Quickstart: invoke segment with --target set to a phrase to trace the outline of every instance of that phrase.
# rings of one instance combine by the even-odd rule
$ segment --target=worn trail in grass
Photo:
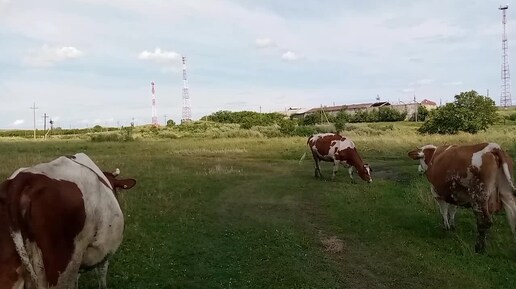
[[[363,157],[373,166],[375,179],[372,184],[349,182],[346,171],[342,170],[336,182],[314,180],[311,159],[298,163],[299,158],[305,150],[304,139],[290,139],[204,140],[200,142],[192,140],[122,143],[53,142],[45,143],[17,142],[0,142],[0,177],[5,177],[18,167],[49,160],[59,155],[85,151],[105,169],[120,167],[124,176],[136,177],[138,186],[126,193],[121,202],[127,218],[124,242],[113,259],[108,278],[109,288],[436,288],[513,288],[516,284],[516,250],[504,217],[497,215],[489,241],[488,254],[482,257],[472,252],[475,226],[469,210],[459,210],[457,232],[447,233],[441,229],[439,214],[428,192],[428,184],[416,173],[416,165],[402,154],[406,147],[380,154],[376,148],[363,149]],[[88,273],[81,278],[81,288],[97,288],[93,274]],[[331,164],[325,163],[322,169],[328,178],[331,173]]]

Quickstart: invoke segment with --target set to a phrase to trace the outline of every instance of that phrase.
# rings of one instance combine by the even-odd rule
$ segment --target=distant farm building
[[[378,108],[383,107],[389,107],[398,111],[403,112],[407,112],[407,119],[414,115],[417,110],[418,106],[423,106],[430,110],[437,108],[437,104],[433,101],[425,99],[419,103],[411,102],[413,103],[408,103],[392,104],[388,102],[383,102],[365,103],[345,105],[333,106],[323,106],[306,110],[291,111],[287,116],[294,118],[303,118],[307,116],[318,112],[322,110],[327,114],[335,116],[341,111],[345,111],[352,115],[356,113],[356,111],[371,111]]]

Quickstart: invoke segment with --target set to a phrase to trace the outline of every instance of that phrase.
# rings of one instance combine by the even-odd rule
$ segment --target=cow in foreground
[[[309,137],[307,143],[312,153],[315,165],[315,177],[317,178],[322,177],[320,166],[320,161],[334,162],[332,180],[334,180],[340,163],[349,168],[348,169],[349,175],[353,181],[353,170],[355,169],[362,180],[372,183],[371,170],[368,164],[364,163],[358,153],[354,142],[350,139],[338,134],[328,133],[322,134],[315,134]]]
[[[471,145],[446,145],[440,146],[426,145],[419,149],[413,150],[408,153],[409,158],[420,161],[419,170],[425,173],[427,178],[431,185],[431,190],[439,206],[445,228],[450,230],[453,226],[456,206],[469,207],[473,209],[477,222],[477,234],[475,246],[475,252],[480,253],[485,252],[487,235],[492,225],[492,215],[504,208],[513,235],[515,234],[516,216],[516,205],[514,199],[515,188],[512,181],[513,163],[509,155],[496,143],[482,143]]]
[[[118,202],[118,189],[131,189],[137,182],[133,179],[117,179],[118,169],[114,173],[102,172],[87,155],[80,153],[73,156],[60,157],[48,163],[43,163],[27,168],[19,169],[0,185],[0,289],[24,288],[28,289],[59,288],[76,288],[80,269],[100,269],[99,286],[106,289],[106,276],[109,257],[115,253],[121,243],[124,227],[124,217]]]

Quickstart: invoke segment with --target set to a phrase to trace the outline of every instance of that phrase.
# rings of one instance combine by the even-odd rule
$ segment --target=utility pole
[[[36,107],[35,102],[32,107],[29,108],[33,110],[33,115],[34,131],[34,139],[36,139],[36,110],[40,108]]]
[[[49,117],[45,112],[43,117],[44,119],[44,130],[46,133],[46,121],[48,117],[49,119]]]
[[[164,114],[164,126],[168,125],[167,124],[167,114]]]

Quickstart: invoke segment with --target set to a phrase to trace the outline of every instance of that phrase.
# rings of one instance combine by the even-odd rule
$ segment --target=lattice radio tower
[[[156,107],[155,92],[155,83],[153,80],[151,83],[152,101],[152,125],[156,127],[159,125],[158,123]]]
[[[186,67],[186,57],[184,56],[182,57],[183,71],[183,83],[182,96],[183,100],[182,115],[181,123],[187,122],[191,121],[191,107],[189,94],[187,78]]]
[[[508,5],[503,6],[498,7],[502,12],[503,35],[502,36],[502,57],[501,74],[501,78],[502,82],[501,87],[500,106],[504,107],[511,106],[512,102],[510,88],[510,75],[508,55],[508,43],[506,29],[506,10],[508,9]]]

